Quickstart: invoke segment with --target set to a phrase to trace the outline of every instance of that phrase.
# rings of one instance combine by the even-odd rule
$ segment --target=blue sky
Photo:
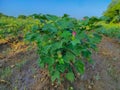
[[[6,14],[6,15],[17,16],[21,14],[28,15],[36,13],[51,14],[52,14],[56,15],[61,16],[65,13],[69,14],[72,17],[80,18],[84,16],[98,16],[98,17],[102,15],[102,14],[107,8],[107,7],[111,1],[112,0],[0,0],[0,12]]]

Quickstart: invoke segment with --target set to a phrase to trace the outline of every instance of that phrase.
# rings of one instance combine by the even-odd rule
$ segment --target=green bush
[[[103,21],[102,23],[100,22],[98,23],[102,26],[100,28],[96,29],[96,31],[105,35],[111,37],[115,38],[120,39],[120,25],[118,24],[109,23],[111,24],[105,24]]]
[[[88,18],[84,20],[77,20],[73,18],[69,18],[68,16],[64,17],[60,17],[49,15],[44,15],[44,20],[42,17],[40,20],[40,26],[38,25],[33,26],[31,30],[27,33],[25,38],[31,42],[35,42],[37,44],[39,57],[40,57],[38,62],[39,62],[40,67],[46,68],[49,70],[49,74],[51,78],[52,82],[56,81],[60,83],[64,78],[62,77],[66,77],[68,80],[73,81],[77,75],[77,73],[83,74],[85,70],[85,63],[86,61],[90,62],[92,61],[91,57],[92,51],[96,49],[96,44],[100,42],[101,37],[96,33],[90,30],[86,30],[86,26],[89,26],[89,18]]]

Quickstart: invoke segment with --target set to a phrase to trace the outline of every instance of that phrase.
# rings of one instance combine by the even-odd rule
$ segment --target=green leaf
[[[78,39],[73,39],[75,40],[71,41],[72,45],[74,46],[79,43],[80,43],[80,40]]]
[[[60,72],[59,71],[55,71],[51,77],[52,82],[54,82],[57,78],[59,81],[60,77]]]
[[[61,19],[56,22],[57,26],[58,26],[63,29],[67,28],[67,21],[62,19]]]
[[[70,38],[71,34],[69,31],[64,31],[61,35],[61,37],[68,38]]]
[[[40,58],[36,61],[38,62],[38,66],[42,68],[44,68],[44,64],[41,60]]]
[[[41,36],[37,33],[30,33],[30,32],[26,34],[25,39],[29,41],[34,41],[39,37]]]
[[[66,64],[57,64],[56,66],[56,70],[57,70],[63,73],[67,68],[68,65]]]
[[[87,36],[85,32],[86,31],[82,31],[79,35],[79,39],[81,40],[85,38],[87,38]]]
[[[69,81],[73,82],[75,78],[74,74],[72,73],[74,72],[70,72],[66,74],[66,77]]]
[[[90,57],[91,53],[89,50],[85,49],[83,49],[82,54],[82,56],[86,58]]]
[[[59,64],[64,64],[64,60],[62,58],[60,59],[59,60]]]
[[[45,24],[43,28],[42,29],[43,31],[56,32],[57,32],[57,29],[54,25],[50,24]]]
[[[77,60],[75,64],[75,66],[77,70],[80,74],[83,74],[85,70],[85,66],[83,62],[81,60]]]
[[[34,32],[38,30],[38,26],[36,25],[35,24],[32,28],[32,32]]]
[[[41,56],[41,58],[42,62],[49,65],[53,65],[55,61],[54,58],[45,56]]]
[[[54,15],[50,15],[48,14],[44,16],[49,20],[50,20],[54,21],[58,19],[58,17]]]
[[[74,63],[75,59],[75,55],[71,54],[73,53],[67,52],[65,56],[63,57],[65,62],[68,63],[70,63],[70,61],[73,61]]]
[[[62,48],[62,46],[63,42],[61,41],[53,43],[51,47],[53,47],[51,49],[51,53],[54,53],[52,52],[58,49]]]
[[[48,54],[49,50],[51,49],[51,45],[48,45],[44,47],[44,53],[47,54]]]

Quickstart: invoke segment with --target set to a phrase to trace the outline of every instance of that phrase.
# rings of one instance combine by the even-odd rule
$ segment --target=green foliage
[[[106,16],[102,16],[101,15],[100,20],[105,22],[107,23],[110,23],[111,20],[110,17]]]
[[[28,17],[24,15],[19,15],[18,18],[21,19],[26,19]]]
[[[70,81],[73,82],[75,77],[73,72],[70,72],[66,74],[66,78]]]
[[[40,25],[40,21],[38,20],[37,20],[30,18],[23,19],[21,18],[7,17],[3,15],[0,19],[0,40],[2,38],[6,39],[4,38],[16,38],[20,36],[24,37],[25,33],[31,29],[34,25]]]
[[[90,18],[87,17],[85,20],[77,20],[74,18],[69,18],[69,16],[67,15],[62,16],[64,17],[59,17],[50,15],[46,14],[48,15],[42,15],[38,17],[41,17],[40,21],[41,25],[39,26],[34,25],[32,29],[27,33],[25,38],[31,42],[32,41],[36,43],[38,48],[38,53],[40,57],[38,62],[41,67],[46,67],[47,65],[47,68],[51,77],[52,82],[56,81],[60,82],[63,78],[59,77],[63,74],[67,74],[65,76],[68,80],[73,81],[74,81],[75,75],[75,73],[78,73],[83,74],[85,70],[85,60],[91,61],[91,51],[96,49],[96,44],[100,41],[100,37],[92,30],[93,28],[94,30],[95,26],[90,24],[94,22],[90,22]],[[88,28],[89,26],[89,30]]]
[[[54,71],[54,72],[51,76],[51,78],[52,82],[56,80],[57,78],[59,82],[60,80],[60,72],[58,71]]]
[[[120,39],[120,25],[119,24],[115,24],[111,23],[112,24],[107,24],[103,22],[101,24],[100,22],[98,23],[102,25],[102,27],[96,30],[98,32],[110,37],[114,37],[115,38]]]
[[[85,70],[85,66],[83,62],[81,61],[83,60],[79,61],[81,60],[75,62],[75,66],[78,72],[82,74],[83,74]]]
[[[4,69],[0,71],[0,78],[3,79],[7,78],[8,77],[12,74],[12,71],[10,67],[8,67],[4,68]]]
[[[107,12],[104,12],[104,16],[105,16],[109,17],[112,21],[112,22],[116,23],[120,22],[120,0],[112,0],[112,1],[108,7],[109,8],[105,11]]]
[[[95,23],[100,20],[98,18],[94,17],[88,18],[90,17],[84,17],[83,20],[78,20],[74,18],[70,18],[69,15],[65,14],[61,17],[58,17],[53,15],[45,14],[47,15],[39,14],[34,14],[27,17],[23,15],[18,18],[11,17],[7,17],[3,15],[1,15],[0,24],[0,38],[5,38],[3,39],[10,38],[17,38],[20,36],[25,37],[25,39],[31,43],[32,42],[36,43],[38,51],[36,52],[39,54],[39,58],[38,63],[40,67],[45,68],[49,71],[49,74],[51,78],[52,82],[56,82],[60,83],[64,78],[66,78],[71,81],[74,81],[74,78],[76,78],[77,73],[84,74],[85,70],[85,64],[86,60],[91,63],[91,55],[93,50],[96,50],[96,44],[100,42],[101,37],[96,33],[94,29],[98,27]],[[23,65],[22,62],[21,65]],[[61,77],[64,76],[63,78]]]

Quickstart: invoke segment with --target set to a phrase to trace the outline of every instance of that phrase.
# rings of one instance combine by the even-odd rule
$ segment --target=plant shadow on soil
[[[36,53],[36,49],[26,50],[27,46],[25,45],[21,42],[16,43],[16,46],[14,47],[10,44],[8,43],[0,44],[0,90],[120,90],[120,48],[120,44],[118,43],[113,39],[107,37],[103,37],[102,41],[101,42],[98,46],[98,51],[93,53],[92,58],[93,58],[95,62],[94,65],[89,65],[91,64],[86,63],[86,71],[84,75],[83,76],[82,75],[80,80],[75,80],[74,84],[67,81],[63,82],[62,85],[58,86],[52,86],[49,78],[47,70],[40,69],[37,64],[38,55]],[[17,47],[16,49],[14,48]]]

